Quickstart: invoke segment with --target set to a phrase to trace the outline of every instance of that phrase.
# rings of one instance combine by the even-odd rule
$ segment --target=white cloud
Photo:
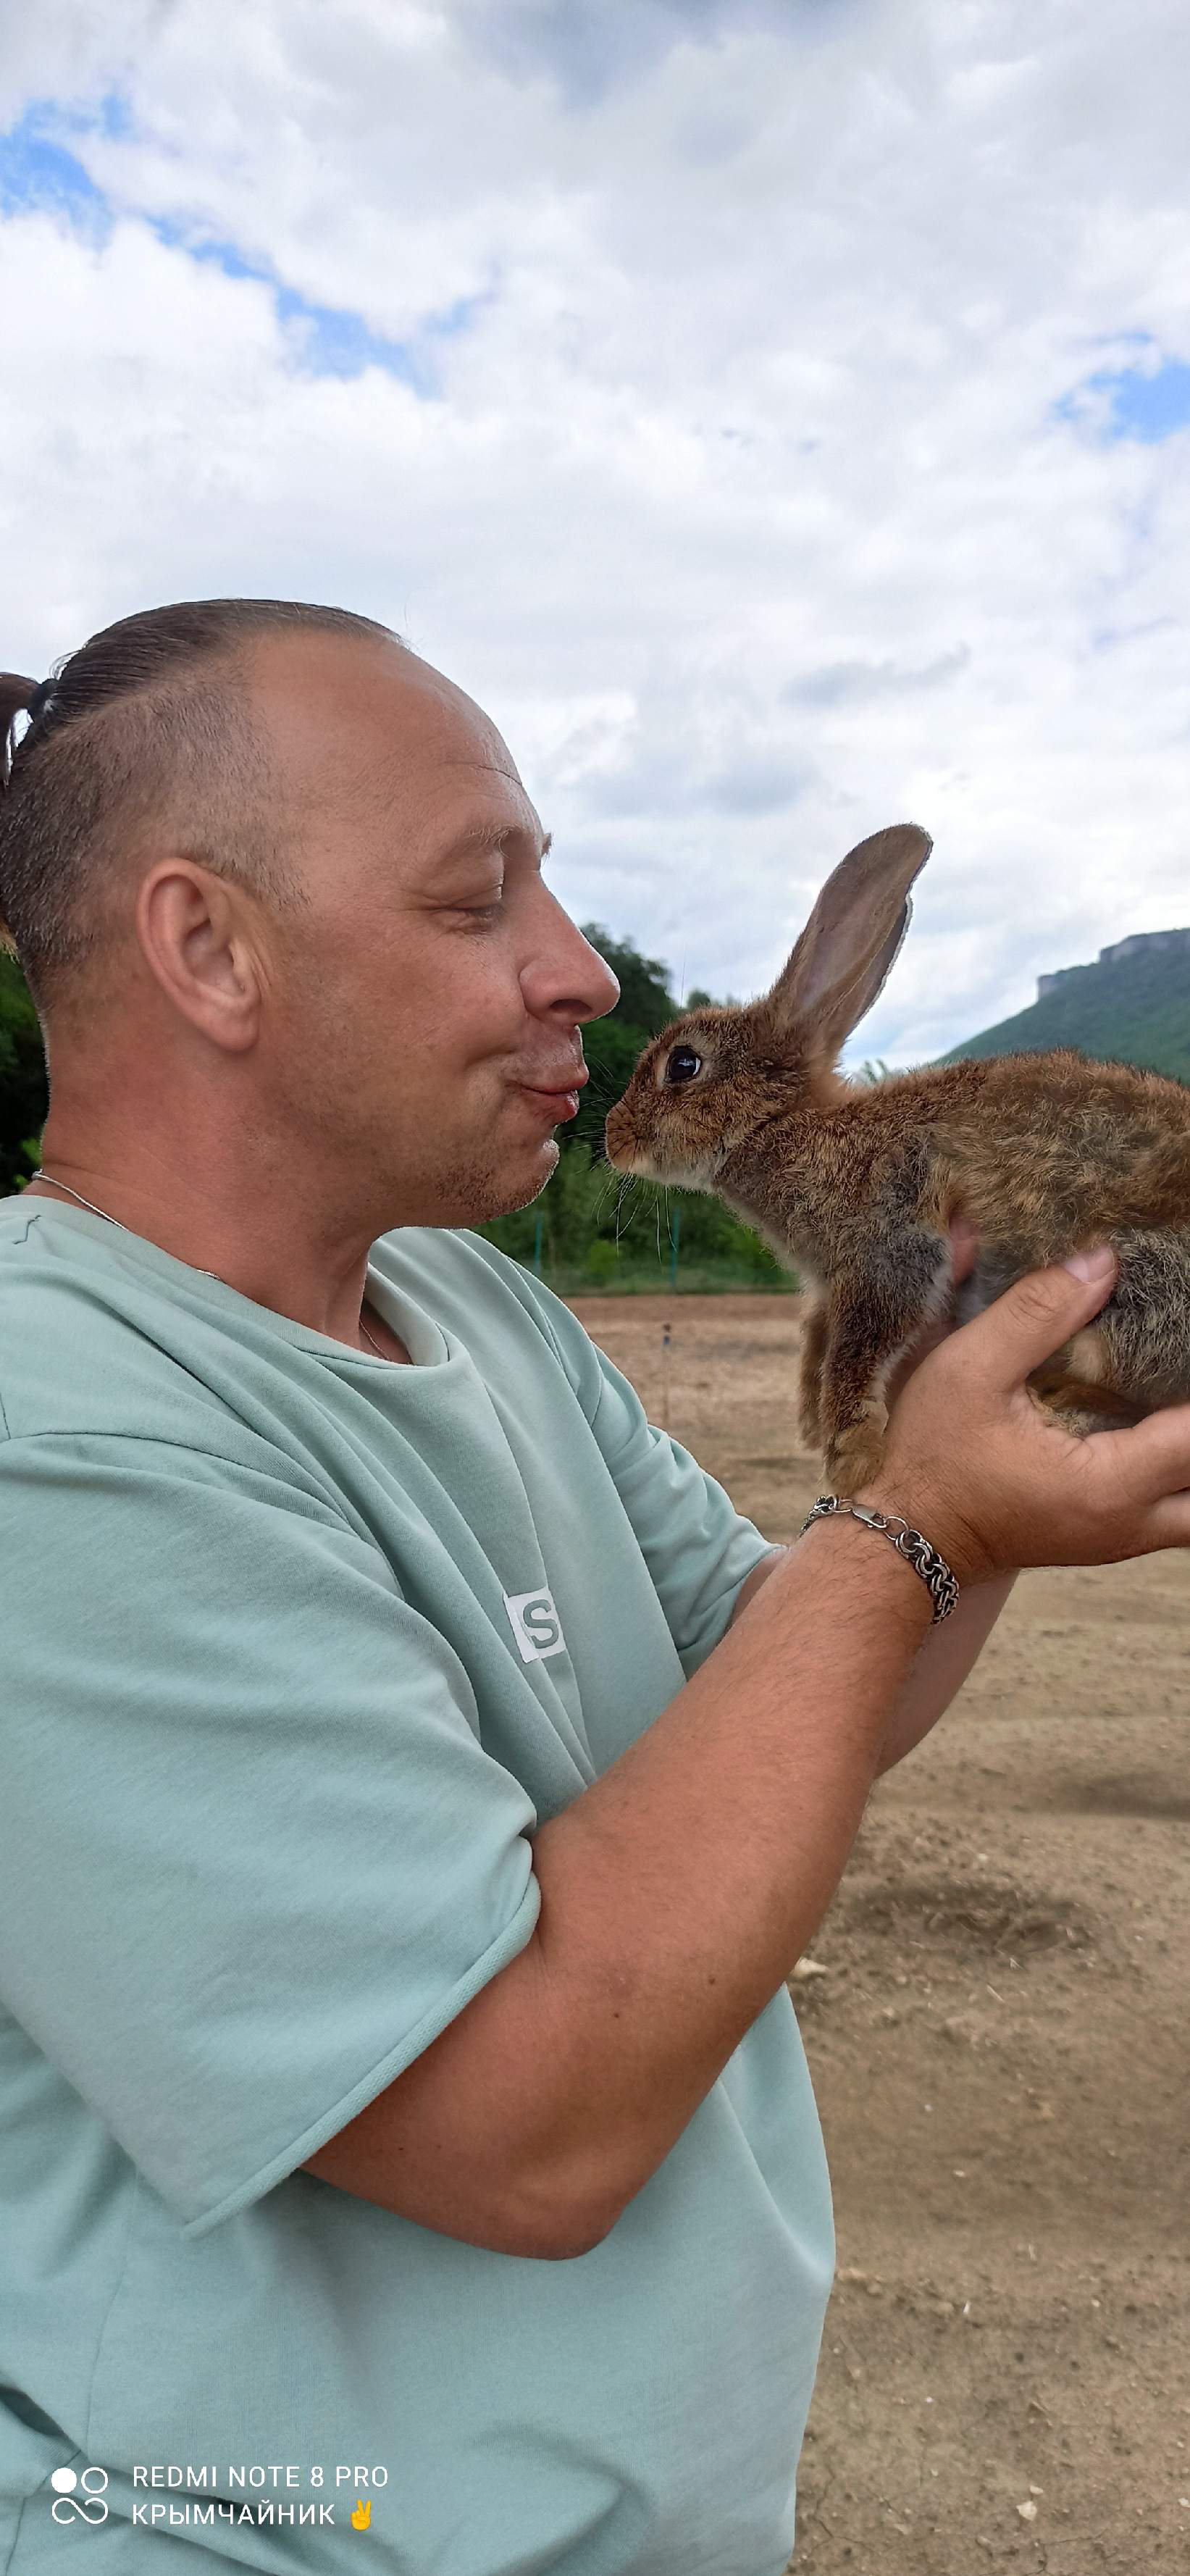
[[[578,14],[551,0],[261,0],[249,11],[220,0],[112,1],[102,24],[69,8],[24,20],[4,76],[8,114],[56,100],[61,139],[114,211],[106,238],[19,207],[0,228],[7,361],[0,411],[8,470],[6,660],[38,671],[99,622],[157,599],[234,590],[334,599],[390,620],[491,708],[555,834],[562,898],[715,990],[767,982],[828,866],[863,832],[911,816],[936,837],[910,940],[861,1044],[898,1061],[931,1054],[1032,998],[1035,975],[1135,929],[1190,919],[1185,880],[1187,431],[1153,444],[1109,437],[1110,405],[1059,406],[1094,374],[1190,352],[1182,108],[1190,65],[1190,24],[1169,0],[1139,0],[1125,20],[1103,0],[817,1],[799,10],[688,0]],[[319,376],[296,299],[347,314],[410,352],[422,395],[387,369]],[[231,245],[257,277],[190,255],[200,243]]]

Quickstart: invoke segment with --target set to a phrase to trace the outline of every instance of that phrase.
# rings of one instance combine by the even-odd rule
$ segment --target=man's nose
[[[579,1022],[607,1015],[619,998],[620,988],[616,976],[597,951],[555,903],[555,936],[539,948],[533,962],[522,971],[521,984],[527,1008],[535,1012],[560,1011]]]

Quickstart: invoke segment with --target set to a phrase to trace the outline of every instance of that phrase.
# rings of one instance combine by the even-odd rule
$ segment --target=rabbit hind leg
[[[827,1474],[840,1497],[850,1497],[875,1476],[882,1464],[888,1409],[883,1395],[893,1366],[926,1326],[944,1311],[951,1288],[952,1260],[949,1238],[918,1228],[884,1245],[847,1284],[837,1282],[831,1294],[828,1343],[821,1377],[820,1418]]]
[[[1033,1377],[1032,1387],[1047,1407],[1063,1413],[1072,1428],[1085,1432],[1134,1423],[1151,1411],[1190,1400],[1190,1231],[1176,1230],[1137,1230],[1115,1237],[1120,1269],[1115,1289],[1098,1316]]]
[[[1144,1408],[1125,1397],[1112,1382],[1112,1362],[1104,1335],[1093,1325],[1081,1330],[1027,1380],[1027,1391],[1043,1412],[1060,1417],[1065,1428],[1081,1437],[1097,1431],[1131,1426],[1142,1417]]]
[[[827,1345],[828,1329],[828,1306],[825,1298],[819,1298],[810,1307],[805,1317],[799,1369],[799,1420],[802,1439],[812,1449],[816,1450],[821,1446],[820,1400],[821,1380]]]
[[[1098,1332],[1104,1352],[1103,1383],[1139,1415],[1190,1400],[1190,1230],[1169,1228],[1122,1232],[1113,1238],[1120,1266],[1115,1289],[1091,1329]]]

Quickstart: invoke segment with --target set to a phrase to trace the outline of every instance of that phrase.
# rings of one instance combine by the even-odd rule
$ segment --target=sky
[[[219,0],[58,0],[0,29],[0,414],[5,665],[38,675],[101,624],[157,601],[238,593],[328,600],[380,618],[470,692],[498,722],[555,846],[550,878],[567,909],[667,961],[676,988],[748,996],[771,982],[828,872],[854,841],[906,819],[934,835],[908,941],[850,1055],[921,1062],[1033,1000],[1036,977],[1135,931],[1189,923],[1190,232],[1184,100],[1190,93],[1190,12],[1169,0],[771,0]]]

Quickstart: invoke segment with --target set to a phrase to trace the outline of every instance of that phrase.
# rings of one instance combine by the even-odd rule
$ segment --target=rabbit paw
[[[845,1500],[876,1476],[882,1464],[888,1415],[885,1405],[872,1402],[864,1406],[861,1417],[833,1440],[827,1450],[825,1462],[826,1472],[833,1490]]]

